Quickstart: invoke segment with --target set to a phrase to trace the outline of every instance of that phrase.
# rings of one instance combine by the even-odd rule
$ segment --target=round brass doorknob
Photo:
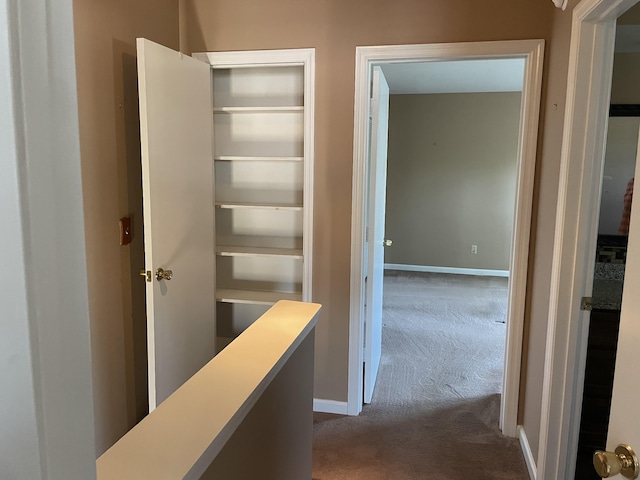
[[[594,467],[596,471],[601,478],[608,478],[619,473],[625,477],[631,479],[637,478],[640,471],[640,467],[638,458],[632,448],[629,445],[621,444],[616,447],[615,452],[597,451],[594,453],[593,460]]]
[[[155,276],[157,281],[164,280],[171,280],[173,276],[173,274],[172,270],[165,270],[162,268],[158,268],[156,271]]]
[[[390,247],[392,244],[393,243],[392,240],[388,239],[384,239],[386,240],[383,240],[383,245],[386,247]]]

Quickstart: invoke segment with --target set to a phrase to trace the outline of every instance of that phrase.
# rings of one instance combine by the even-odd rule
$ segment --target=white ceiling
[[[390,94],[427,94],[450,93],[501,92],[521,91],[523,85],[524,59],[489,59],[485,60],[443,61],[430,62],[385,64],[381,66],[390,87]],[[618,25],[616,32],[616,52],[625,53],[640,52],[640,25]]]
[[[449,93],[502,92],[521,91],[523,86],[524,66],[524,59],[488,59],[484,60],[444,61],[431,62],[386,64],[381,66],[389,85],[391,94],[426,94]]]

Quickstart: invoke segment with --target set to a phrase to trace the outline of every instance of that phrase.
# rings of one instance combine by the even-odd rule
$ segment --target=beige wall
[[[640,4],[636,4],[636,5],[632,7],[619,18],[617,23],[620,25],[640,25]]]
[[[640,104],[640,53],[616,53],[614,60],[611,101],[612,104]]]
[[[623,214],[624,198],[629,180],[634,177],[640,124],[640,117],[610,117],[608,123],[604,170],[600,203],[600,213],[598,234],[617,235]]]
[[[187,0],[188,51],[316,47],[315,216],[314,301],[324,305],[317,327],[315,397],[346,402],[349,325],[350,234],[351,178],[353,163],[353,124],[355,49],[356,45],[455,42],[534,38],[548,38],[554,10],[552,3],[538,0],[521,0],[517,2],[462,0],[411,0],[385,1],[305,0],[301,1],[277,0],[258,2],[251,0]],[[548,158],[551,163],[558,163],[559,149]],[[555,205],[544,213],[553,217]],[[552,190],[557,190],[557,180],[553,181]]]
[[[541,38],[547,40],[539,148],[533,218],[526,320],[525,358],[520,417],[536,455],[537,451],[543,365],[564,106],[571,13],[575,0],[565,12],[555,9],[551,2],[536,0],[505,2],[501,0],[401,0],[395,1],[287,0],[184,0],[187,32],[182,32],[186,51],[316,47],[317,59],[316,91],[315,248],[314,300],[325,305],[317,327],[315,397],[344,401],[347,396],[351,178],[352,166],[354,70],[356,45],[455,42]],[[131,370],[127,376],[124,359],[132,357],[132,309],[131,258],[126,247],[117,246],[117,218],[130,212],[135,201],[129,190],[128,156],[133,155],[133,141],[126,140],[132,133],[131,108],[119,108],[128,84],[134,36],[141,35],[177,49],[178,39],[177,0],[149,1],[75,0],[76,34],[84,191],[90,293],[98,450],[103,450],[129,426],[138,412],[131,391],[135,389]]]
[[[570,0],[565,12],[554,8],[552,24],[551,41],[546,50],[545,69],[538,149],[538,164],[536,170],[536,185],[534,193],[533,214],[525,320],[525,331],[519,417],[519,423],[523,425],[535,459],[538,454],[546,340],[549,309],[550,286],[556,209],[565,107],[572,11],[579,0]]]
[[[385,249],[385,263],[412,265],[500,270],[509,270],[510,248],[514,212],[521,94],[517,92],[427,95],[392,95],[390,103],[386,222],[385,236],[394,242],[391,248]],[[478,245],[478,254],[471,254],[471,244]]]
[[[638,117],[613,117],[609,119],[603,184],[600,207],[599,234],[617,234],[623,207],[623,199],[627,183],[634,175],[636,157],[638,133]],[[616,53],[614,58],[611,100],[611,104],[640,104],[640,53]],[[636,7],[635,11],[640,12],[640,8]]]
[[[135,41],[136,36],[143,36],[174,48],[178,48],[178,0],[74,0],[74,14],[82,170],[90,311],[97,455],[101,454],[144,415],[146,391],[144,284],[135,274],[143,267],[142,256],[141,197]],[[134,243],[130,246],[119,246],[119,218],[129,215],[134,219]]]

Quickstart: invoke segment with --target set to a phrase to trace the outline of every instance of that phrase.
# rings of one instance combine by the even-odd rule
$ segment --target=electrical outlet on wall
[[[478,252],[478,248],[476,244],[472,244],[471,247],[471,254],[477,254]]]

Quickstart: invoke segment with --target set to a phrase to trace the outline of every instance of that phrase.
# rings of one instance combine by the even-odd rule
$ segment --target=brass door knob
[[[393,243],[392,240],[388,239],[384,239],[386,240],[383,240],[383,245],[386,247],[390,247],[392,244]]]
[[[638,458],[632,448],[629,445],[621,444],[616,447],[615,452],[597,451],[594,453],[593,460],[594,467],[596,471],[601,478],[608,478],[619,473],[625,477],[631,479],[637,478],[640,471],[640,467]]]
[[[156,271],[155,276],[157,281],[166,280],[171,280],[173,276],[173,274],[172,270],[165,270],[162,268],[158,268]]]

